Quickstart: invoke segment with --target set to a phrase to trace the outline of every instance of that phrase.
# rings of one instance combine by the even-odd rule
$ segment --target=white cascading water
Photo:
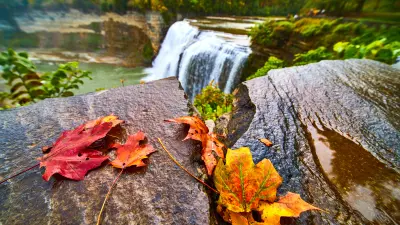
[[[166,37],[156,58],[153,62],[153,67],[146,70],[149,75],[144,79],[147,81],[160,79],[172,76],[177,76],[191,101],[205,86],[206,86],[213,80],[218,83],[219,87],[227,93],[230,93],[235,86],[239,83],[241,71],[251,51],[249,47],[234,43],[217,36],[215,32],[211,31],[202,31],[195,27],[190,25],[188,21],[180,21],[173,24],[169,29]]]

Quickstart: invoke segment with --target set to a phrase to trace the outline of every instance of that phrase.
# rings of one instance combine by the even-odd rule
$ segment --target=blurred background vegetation
[[[311,8],[322,9],[331,15],[349,16],[358,15],[380,17],[385,18],[398,17],[398,13],[400,9],[400,1],[394,0],[357,0],[353,1],[341,0],[11,0],[0,0],[0,9],[2,9],[0,15],[7,16],[12,9],[17,10],[33,8],[38,9],[59,9],[76,8],[85,12],[92,11],[96,11],[124,13],[130,10],[151,10],[172,13],[191,13],[221,15],[257,15],[261,16],[278,15],[296,14],[300,12],[307,13]],[[392,14],[384,13],[381,12],[392,12]]]

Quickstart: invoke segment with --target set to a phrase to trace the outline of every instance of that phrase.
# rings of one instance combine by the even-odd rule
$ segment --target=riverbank
[[[132,67],[141,66],[150,66],[153,58],[157,52],[168,27],[160,13],[150,11],[145,13],[132,12],[122,15],[114,13],[107,13],[100,15],[92,13],[84,13],[77,10],[71,9],[67,11],[48,11],[30,10],[23,14],[15,14],[13,19],[17,22],[17,27],[7,24],[7,21],[0,21],[0,48],[5,49],[10,47],[19,50],[28,50],[31,54],[43,60],[48,56],[58,60],[67,61],[75,60],[80,61],[106,63]]]
[[[247,75],[246,79],[264,75],[271,67],[280,68],[295,65],[303,65],[323,60],[334,59],[367,58],[390,64],[394,64],[400,55],[400,26],[396,24],[380,22],[367,22],[358,20],[343,18],[303,18],[301,19],[292,19],[280,21],[268,20],[261,24],[252,28],[250,34],[252,41],[252,47],[255,56],[251,57],[247,69]],[[278,59],[281,62],[278,67],[277,63],[272,66],[270,61],[277,62]],[[255,73],[259,67],[259,74]]]

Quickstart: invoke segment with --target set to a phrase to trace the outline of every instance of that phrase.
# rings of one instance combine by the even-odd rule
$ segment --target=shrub
[[[366,58],[375,60],[390,64],[394,63],[396,59],[400,54],[400,42],[394,42],[386,44],[387,40],[384,39],[374,41],[367,45],[361,44],[363,45],[355,45],[348,42],[339,42],[335,44],[333,50],[337,53],[338,57],[346,59],[351,58]]]
[[[332,20],[320,19],[309,18],[305,18],[300,20],[295,23],[295,31],[300,34],[304,37],[309,37],[319,35],[321,34],[329,31],[333,25],[336,22]]]
[[[30,61],[27,53],[23,52],[17,53],[11,49],[0,54],[0,66],[2,66],[1,76],[5,79],[10,87],[9,93],[2,92],[0,98],[2,107],[5,108],[13,107],[26,104],[47,98],[71,96],[73,95],[72,89],[78,89],[80,84],[83,84],[82,78],[90,78],[89,73],[91,72],[78,69],[79,63],[75,62],[72,62],[60,65],[57,71],[48,73],[41,75],[36,71],[36,66]]]
[[[217,87],[212,84],[210,84],[202,90],[200,94],[195,97],[194,101],[194,105],[200,113],[204,120],[211,119],[215,121],[219,117],[223,114],[232,111],[233,95],[231,94],[226,94]]]
[[[246,80],[254,79],[254,78],[263,76],[267,75],[268,72],[273,69],[283,68],[284,66],[284,61],[277,58],[273,56],[272,56],[268,58],[268,60],[262,68],[258,69],[256,73],[246,78]]]
[[[3,66],[1,75],[7,82],[10,87],[10,92],[8,95],[2,94],[2,99],[9,98],[12,104],[18,104],[22,105],[30,102],[34,102],[39,99],[43,99],[44,91],[40,88],[42,85],[41,80],[39,76],[36,72],[36,68],[34,64],[28,59],[28,54],[24,52],[17,53],[11,49],[7,50],[9,51],[5,51],[0,54],[0,65]]]
[[[273,23],[273,21],[267,21],[263,23],[253,27],[250,31],[249,34],[251,36],[253,44],[254,43],[255,43],[267,46],[271,46],[273,45],[273,41],[272,34],[274,26],[272,25]]]
[[[146,61],[152,62],[151,61],[154,55],[154,52],[152,47],[151,42],[149,42],[144,45],[143,51],[142,53],[145,60]]]
[[[58,69],[54,72],[45,73],[42,77],[43,89],[46,93],[46,97],[66,97],[75,95],[71,90],[75,89],[79,89],[79,85],[84,84],[82,78],[87,78],[91,79],[90,74],[92,73],[89,71],[79,70],[79,62],[69,62],[65,64],[60,64]]]
[[[333,57],[333,55],[324,47],[319,47],[319,48],[312,50],[309,51],[305,53],[297,54],[295,55],[294,64],[295,65],[305,65],[311,63],[318,62],[322,60],[332,59]]]
[[[274,27],[272,32],[270,35],[271,38],[276,39],[277,44],[281,46],[282,45],[286,44],[286,43],[290,38],[292,32],[294,28],[294,24],[290,22],[286,21],[278,21],[280,22],[276,22],[275,27]]]
[[[345,24],[340,24],[336,26],[333,30],[333,33],[340,34],[344,33],[348,33],[353,30],[354,23],[343,23]]]

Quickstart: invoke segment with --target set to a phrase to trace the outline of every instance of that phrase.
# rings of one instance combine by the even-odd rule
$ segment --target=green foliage
[[[249,33],[251,37],[253,42],[259,44],[269,47],[277,47],[282,45],[286,43],[289,39],[295,26],[292,22],[287,21],[283,21],[267,20],[267,21],[252,28]]]
[[[312,49],[321,46],[323,46],[329,49],[337,42],[351,42],[354,44],[365,44],[377,40],[385,38],[387,39],[388,43],[400,40],[400,26],[391,26],[369,27],[361,22],[356,23],[352,22],[345,22],[340,18],[335,20],[314,18],[303,18],[293,23],[289,21],[278,21],[268,20],[261,24],[251,29],[249,33],[252,39],[253,44],[276,48],[291,47],[294,42],[303,42]]]
[[[339,24],[333,29],[333,33],[339,34],[340,33],[344,33],[351,32],[353,30],[353,26],[356,24],[353,23],[342,23],[344,24]]]
[[[149,42],[145,44],[143,49],[143,53],[142,53],[145,60],[151,62],[152,59],[154,55],[154,51],[152,47],[151,42]]]
[[[223,114],[232,111],[233,95],[231,94],[226,94],[222,91],[216,86],[210,84],[202,90],[200,94],[195,97],[194,101],[194,105],[200,113],[204,120],[211,119],[215,121],[219,117]]]
[[[43,88],[46,93],[46,97],[66,97],[74,95],[72,90],[79,89],[79,85],[83,84],[83,78],[87,78],[92,79],[89,74],[92,72],[81,70],[79,68],[79,62],[69,62],[65,64],[60,64],[58,69],[54,72],[45,73],[42,77]]]
[[[355,45],[348,42],[339,42],[335,44],[333,49],[336,53],[338,58],[342,58],[346,59],[353,58],[364,58],[371,59],[383,62],[389,64],[394,63],[397,57],[400,56],[400,42],[396,42],[388,43],[386,39],[382,39],[374,41],[369,44]]]
[[[258,69],[256,73],[246,78],[246,80],[249,80],[254,78],[263,76],[267,75],[268,72],[273,69],[283,68],[285,65],[284,61],[273,56],[272,56],[268,58],[268,60],[262,68]]]
[[[276,44],[274,44],[274,39],[272,38],[273,28],[274,30],[275,21],[271,21],[267,20],[267,21],[261,24],[255,26],[250,30],[249,35],[251,36],[252,42],[261,45],[268,46],[266,47],[272,46],[276,46]]]
[[[293,23],[289,21],[268,21],[252,29],[249,33],[252,39],[253,44],[269,48],[285,48],[290,52],[294,47],[294,51],[298,51],[295,46],[303,46],[310,50],[295,54],[293,62],[286,62],[287,65],[302,65],[326,59],[368,58],[390,64],[393,63],[398,55],[397,45],[392,43],[400,42],[400,27],[394,25],[368,26],[361,22],[346,22],[341,18],[335,20],[314,18],[303,18]]]
[[[296,54],[295,57],[294,61],[294,65],[305,65],[311,63],[318,62],[322,60],[332,59],[333,55],[324,47],[319,47],[319,48],[312,50],[309,51],[305,53]]]
[[[287,16],[289,14],[299,14],[300,10],[306,14],[312,8],[321,9],[325,9],[327,13],[335,15],[352,12],[371,11],[392,12],[394,13],[374,13],[373,17],[381,17],[386,20],[390,18],[394,21],[398,21],[398,13],[400,10],[400,5],[398,1],[392,0],[360,0],[356,1],[336,0],[276,0],[272,1],[266,0],[257,0],[253,1],[243,0],[165,0],[157,0],[0,0],[0,8],[6,8],[21,12],[30,8],[61,10],[69,9],[69,7],[79,9],[85,12],[93,11],[97,12],[100,10],[107,12],[111,11],[119,13],[125,13],[130,10],[137,10],[144,12],[148,10],[159,11],[165,16],[165,12],[171,13],[170,16],[179,12],[185,14],[190,13],[214,15],[228,14],[229,15],[260,15],[264,16],[275,15]],[[0,19],[2,15],[0,12]]]
[[[79,85],[83,84],[82,78],[90,78],[90,72],[78,69],[79,63],[75,62],[71,62],[60,65],[57,71],[48,73],[41,75],[36,71],[36,66],[30,61],[27,53],[23,52],[17,53],[14,50],[10,49],[1,53],[0,54],[0,65],[2,68],[1,76],[7,83],[10,88],[10,93],[2,92],[0,97],[2,108],[7,108],[20,105],[24,105],[33,102],[47,98],[72,96],[74,94],[71,90],[79,88]]]
[[[282,40],[286,42],[289,38],[294,28],[294,24],[288,21],[278,21],[272,31],[271,36],[272,37],[276,39]]]
[[[12,104],[19,104],[23,105],[29,102],[34,102],[39,99],[43,99],[44,91],[40,88],[42,85],[41,80],[39,76],[36,72],[36,68],[34,64],[28,59],[28,54],[24,52],[17,53],[11,49],[7,50],[9,51],[5,51],[0,54],[0,66],[3,66],[1,75],[7,82],[10,87],[10,94],[6,97],[12,100]],[[3,93],[3,99],[5,97]]]

